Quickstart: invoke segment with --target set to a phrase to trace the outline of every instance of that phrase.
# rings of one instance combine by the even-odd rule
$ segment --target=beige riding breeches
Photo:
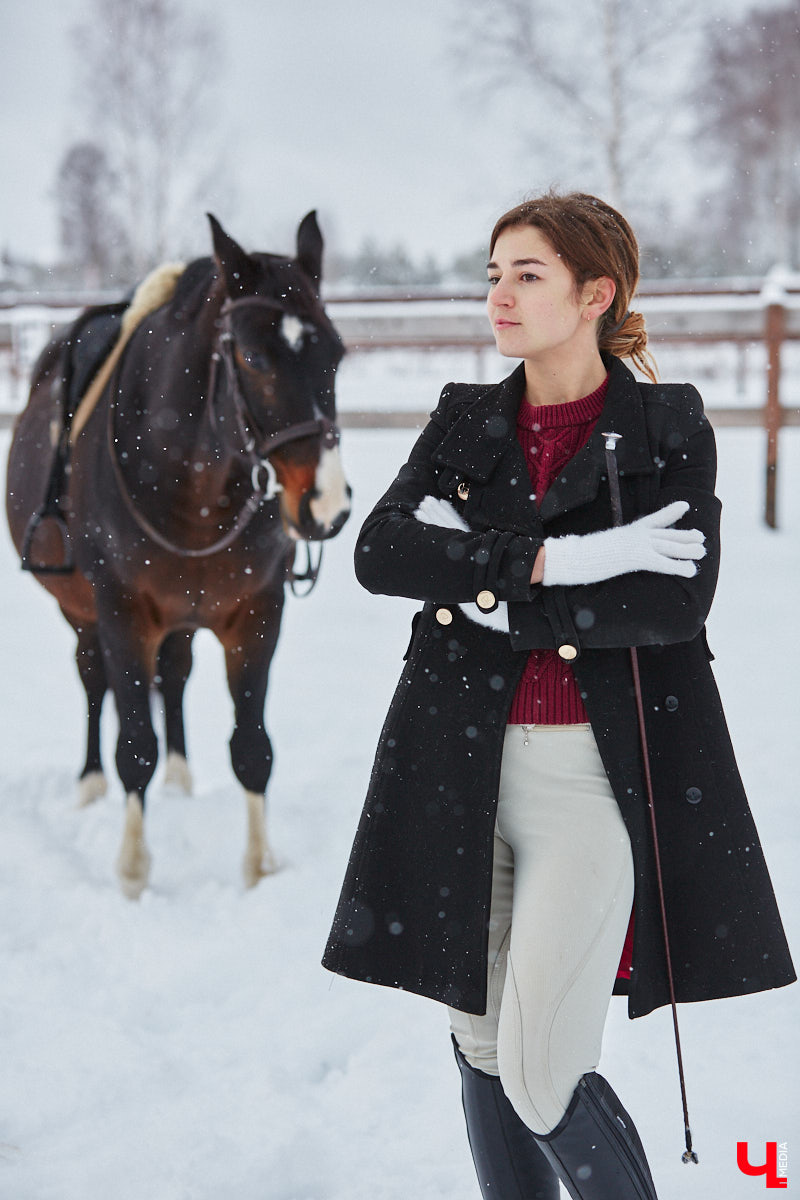
[[[596,1068],[600,1056],[603,1028],[630,917],[635,884],[630,840],[589,725],[533,726],[508,725],[505,737],[494,842],[494,861],[489,933],[487,1014],[478,1016],[450,1009],[451,1027],[461,1051],[472,1066],[500,1078],[504,1091],[522,1120],[536,1133],[548,1133],[562,1118],[581,1075]]]

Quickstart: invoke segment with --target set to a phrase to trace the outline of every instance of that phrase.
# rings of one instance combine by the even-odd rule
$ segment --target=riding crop
[[[661,917],[665,948],[666,963],[682,1100],[686,1148],[682,1156],[683,1163],[698,1162],[698,1157],[692,1148],[692,1139],[689,1120],[669,942],[657,830],[649,751],[644,714],[637,648],[631,645],[630,653],[645,783],[651,824],[656,872],[658,885]],[[622,435],[611,432],[601,434],[605,439],[605,456],[611,494],[613,525],[617,527],[623,525],[623,518],[618,468],[615,451],[617,442]]]

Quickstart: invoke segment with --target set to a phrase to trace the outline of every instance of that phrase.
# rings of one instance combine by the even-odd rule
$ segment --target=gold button
[[[569,644],[564,644],[558,648],[558,654],[563,660],[570,661],[576,658],[578,653],[577,649],[573,646]]]
[[[469,495],[469,483],[463,481],[458,484],[457,493],[460,499],[467,500]]]
[[[436,610],[435,616],[438,623],[445,626],[453,622],[453,613],[447,608],[441,607]]]
[[[477,594],[476,601],[478,607],[485,611],[492,609],[496,603],[496,598],[493,592],[488,589],[483,589]]]

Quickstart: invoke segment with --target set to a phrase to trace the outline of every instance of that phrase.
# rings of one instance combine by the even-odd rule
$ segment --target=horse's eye
[[[257,371],[265,371],[269,369],[270,365],[268,356],[264,352],[248,349],[240,350],[241,357],[246,366],[252,370]]]

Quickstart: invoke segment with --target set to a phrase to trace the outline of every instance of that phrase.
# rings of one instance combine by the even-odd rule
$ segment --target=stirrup
[[[75,566],[67,524],[60,512],[54,511],[45,504],[35,511],[29,521],[24,534],[21,552],[21,570],[42,575],[66,575],[75,572]],[[54,520],[59,530],[63,552],[63,561],[59,565],[31,562],[31,550],[36,530],[46,520]]]

